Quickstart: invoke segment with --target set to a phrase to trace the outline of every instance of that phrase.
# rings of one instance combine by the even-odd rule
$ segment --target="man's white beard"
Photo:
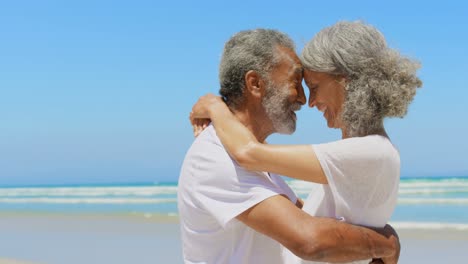
[[[278,86],[272,83],[268,83],[266,91],[266,94],[262,101],[262,104],[268,117],[272,123],[273,126],[276,132],[282,134],[291,134],[295,132],[296,128],[296,121],[292,115],[291,111],[296,111],[301,108],[301,104],[297,103],[290,104],[289,100],[289,89],[286,84],[284,87]]]

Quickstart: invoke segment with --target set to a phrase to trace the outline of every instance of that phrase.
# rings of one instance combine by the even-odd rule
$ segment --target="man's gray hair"
[[[289,48],[294,51],[295,47],[293,41],[287,35],[276,30],[265,29],[250,30],[242,31],[234,35],[226,42],[219,69],[220,89],[221,96],[228,106],[235,109],[242,103],[245,84],[245,75],[248,71],[253,70],[257,72],[261,77],[268,81],[268,76],[273,66],[279,62],[277,47],[284,47]]]
[[[344,76],[347,80],[345,101],[341,118],[349,136],[363,136],[376,133],[383,125],[383,118],[388,117],[404,117],[417,89],[422,86],[422,81],[415,75],[421,64],[401,55],[395,50],[388,48],[384,36],[375,28],[370,25],[358,22],[339,22],[332,26],[321,30],[311,41],[306,44],[301,56],[301,60],[305,68],[315,71]]]

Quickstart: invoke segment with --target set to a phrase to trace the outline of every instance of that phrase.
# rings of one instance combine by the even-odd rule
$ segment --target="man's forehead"
[[[278,58],[283,62],[279,63],[284,65],[281,67],[287,67],[289,73],[302,75],[303,73],[303,67],[301,62],[294,50],[288,47],[280,46],[278,46],[277,49],[279,57]]]
[[[300,61],[298,60],[290,60],[291,65],[289,70],[292,74],[297,75],[303,75],[303,67]]]
[[[286,58],[277,66],[279,66],[288,72],[288,74],[295,75],[303,75],[303,67],[301,63],[295,61],[290,58]]]

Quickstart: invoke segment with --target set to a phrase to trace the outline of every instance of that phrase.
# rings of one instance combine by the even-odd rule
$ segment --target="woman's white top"
[[[375,227],[384,227],[391,217],[397,202],[400,171],[400,157],[398,151],[386,137],[375,135],[361,137],[355,137],[324,144],[312,145],[314,151],[328,180],[328,185],[313,184],[310,194],[304,203],[303,210],[313,216],[337,218],[352,224]],[[285,263],[316,263],[300,259],[284,248],[283,256]],[[364,260],[351,263],[369,263],[370,260]]]

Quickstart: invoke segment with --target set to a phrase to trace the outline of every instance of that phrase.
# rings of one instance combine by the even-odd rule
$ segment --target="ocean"
[[[141,214],[146,216],[159,215],[177,216],[177,182],[166,183],[128,184],[45,186],[15,187],[0,187],[0,212],[29,213],[68,213]],[[468,230],[468,177],[432,177],[430,178],[402,178],[400,184],[398,205],[390,221],[402,228],[442,229],[447,228]],[[294,180],[288,180],[289,184],[301,198],[306,198],[310,188],[310,183]]]

